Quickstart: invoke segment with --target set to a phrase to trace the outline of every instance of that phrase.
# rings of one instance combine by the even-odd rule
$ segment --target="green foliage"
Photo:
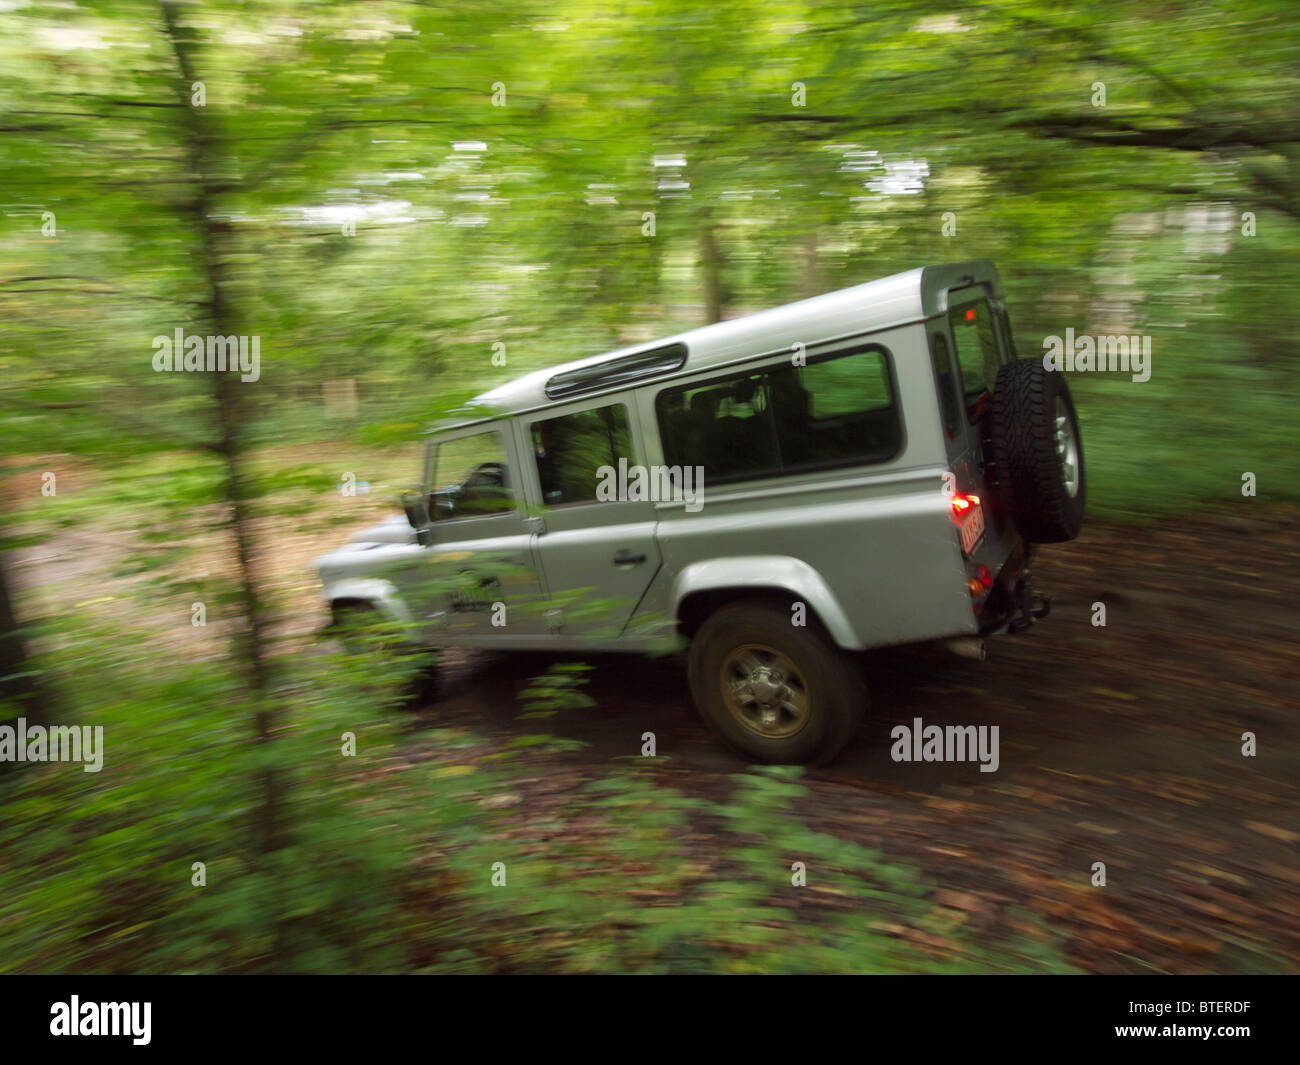
[[[914,1],[861,10],[840,0],[793,8],[737,0],[706,8],[669,0],[622,9],[529,3],[509,11],[393,2],[361,21],[355,4],[208,4],[196,33],[214,156],[214,210],[227,221],[224,282],[243,330],[261,337],[264,372],[247,390],[250,443],[347,439],[386,447],[482,390],[527,370],[698,323],[715,287],[726,311],[767,306],[929,262],[990,256],[1003,268],[1024,354],[1038,353],[1044,335],[1104,330],[1106,304],[1126,306],[1126,326],[1157,338],[1153,383],[1077,380],[1098,515],[1160,514],[1187,497],[1239,502],[1236,474],[1296,445],[1291,375],[1300,324],[1285,281],[1294,274],[1300,207],[1295,175],[1296,29],[1271,0],[1257,0],[1220,19],[1202,4],[1112,5],[1101,21],[1088,9],[1000,1],[957,12]],[[201,326],[207,287],[187,199],[192,187],[185,128],[176,112],[177,72],[159,20],[120,6],[15,12],[0,58],[6,129],[0,163],[8,187],[0,276],[5,452],[112,456],[211,442],[215,428],[194,375],[153,373],[151,337]],[[1169,460],[1196,448],[1215,463],[1207,477],[1173,471]],[[1296,499],[1292,478],[1261,475],[1262,498]],[[325,401],[331,383],[353,382],[358,411]],[[1230,225],[1208,232],[1198,221],[1213,207]],[[923,167],[924,180],[899,184],[908,167]],[[43,211],[54,213],[55,234],[42,233]],[[645,213],[655,214],[655,236],[642,235]],[[146,481],[139,493],[172,496]]]
[[[409,915],[400,906],[400,885],[408,881],[416,850],[433,824],[429,795],[407,792],[404,779],[376,794],[368,779],[394,756],[395,734],[391,720],[380,716],[410,675],[370,657],[316,656],[296,676],[286,671],[275,697],[283,727],[270,744],[252,738],[240,687],[220,660],[159,672],[156,654],[124,656],[113,635],[81,626],[76,634],[60,633],[61,650],[44,667],[78,722],[104,728],[104,766],[98,774],[60,763],[25,767],[0,779],[7,809],[0,863],[0,952],[7,971],[73,972],[362,971],[398,967]],[[285,845],[268,852],[258,845],[257,780],[272,765],[282,773]],[[356,735],[358,759],[341,756],[344,732]],[[192,862],[206,863],[206,887],[192,885]],[[80,683],[82,670],[98,679],[93,687]],[[60,671],[67,661],[78,663],[75,676]],[[381,677],[390,698],[376,697]]]
[[[468,841],[448,859],[468,873],[455,908],[457,953],[439,958],[437,969],[470,972],[499,971],[592,972],[839,972],[1066,971],[1051,946],[1026,942],[990,949],[958,931],[921,897],[925,890],[914,873],[885,861],[880,854],[804,828],[792,808],[805,793],[792,769],[769,769],[736,775],[732,798],[722,805],[690,798],[660,783],[650,769],[640,767],[590,783],[547,833],[553,842],[544,849]],[[809,886],[793,887],[791,867],[796,860],[806,864]],[[495,886],[485,872],[494,861],[505,864],[506,882]],[[933,945],[922,950],[898,934],[911,932]],[[582,821],[582,833],[563,833],[563,821]]]
[[[529,686],[523,690],[520,697],[526,708],[521,717],[548,718],[561,711],[587,708],[595,705],[594,700],[582,693],[581,688],[587,681],[585,674],[594,668],[586,663],[572,662],[568,663],[555,663],[549,666],[544,674],[534,679]]]

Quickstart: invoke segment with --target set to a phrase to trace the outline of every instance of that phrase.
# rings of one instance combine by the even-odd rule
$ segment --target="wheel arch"
[[[844,649],[861,649],[862,644],[850,621],[821,575],[804,561],[788,556],[743,556],[692,563],[679,573],[672,587],[672,609],[679,633],[692,637],[708,616],[722,607],[738,601],[797,601],[805,604],[812,623],[820,626],[834,643]]]
[[[340,617],[340,611],[360,607],[376,610],[391,620],[407,624],[412,618],[406,605],[397,594],[396,589],[390,581],[374,578],[341,580],[330,585],[326,595],[332,622],[337,623]]]

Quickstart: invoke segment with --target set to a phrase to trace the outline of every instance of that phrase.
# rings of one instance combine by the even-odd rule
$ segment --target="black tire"
[[[390,624],[382,613],[375,607],[360,603],[348,602],[333,607],[333,620],[330,631],[339,638],[350,655],[379,650],[394,655],[411,655],[427,653],[429,649],[411,645],[404,641],[400,626],[394,623]],[[433,701],[437,693],[437,671],[435,663],[431,661],[415,671],[406,686],[402,708],[406,710],[415,710]]]
[[[1075,539],[1081,530],[1086,498],[1086,480],[1082,445],[1075,409],[1063,372],[1047,370],[1038,358],[1026,358],[1003,365],[998,372],[989,415],[989,440],[999,497],[1023,538],[1032,543],[1056,543]]]
[[[863,719],[868,695],[857,663],[836,646],[813,620],[805,628],[791,624],[791,611],[776,603],[741,602],[722,608],[707,619],[692,639],[687,660],[692,698],[709,728],[726,744],[746,756],[768,764],[823,764],[833,759],[854,734]],[[751,703],[756,716],[772,712],[779,720],[768,725],[770,734],[763,734],[755,723],[743,724],[742,716],[731,708],[744,702],[723,674],[740,666],[736,657],[750,647],[768,649],[774,657],[758,657],[768,700]],[[772,706],[783,696],[772,697],[772,678],[780,676],[792,702],[807,703],[802,724],[789,735],[777,735],[780,721],[795,716]],[[781,659],[793,666],[793,672],[782,668]],[[740,681],[752,690],[751,681]]]

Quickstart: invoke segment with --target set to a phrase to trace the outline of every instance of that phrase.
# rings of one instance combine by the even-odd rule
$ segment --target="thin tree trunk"
[[[708,212],[704,213],[700,235],[700,259],[702,270],[705,301],[705,323],[714,323],[722,321],[723,311],[722,270],[724,258],[716,238],[715,227]]]
[[[255,549],[251,525],[251,497],[241,449],[241,380],[232,372],[213,371],[212,380],[218,423],[217,449],[225,466],[224,490],[228,516],[226,523],[234,544],[237,563],[240,615],[235,644],[255,703],[254,728],[259,743],[270,742],[274,734],[273,713],[267,701],[267,673],[264,617],[253,564]],[[228,227],[213,215],[219,150],[201,109],[190,105],[191,86],[199,79],[194,61],[193,32],[178,22],[175,0],[162,0],[162,11],[168,38],[177,61],[186,135],[185,146],[196,191],[185,207],[192,230],[200,236],[202,268],[208,284],[208,295],[200,304],[215,335],[237,335],[233,308],[227,296],[224,240]],[[281,817],[282,787],[278,775],[269,767],[263,774],[264,802],[259,825],[261,847],[266,854],[282,846]]]
[[[4,699],[8,707],[35,721],[48,722],[50,718],[48,697],[44,687],[36,679],[21,631],[21,623],[14,608],[7,562],[0,552],[0,698]]]

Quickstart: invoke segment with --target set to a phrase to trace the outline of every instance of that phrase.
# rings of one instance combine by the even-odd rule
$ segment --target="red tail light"
[[[980,496],[971,494],[956,494],[951,498],[951,503],[955,520],[960,521],[971,508],[980,505]]]

